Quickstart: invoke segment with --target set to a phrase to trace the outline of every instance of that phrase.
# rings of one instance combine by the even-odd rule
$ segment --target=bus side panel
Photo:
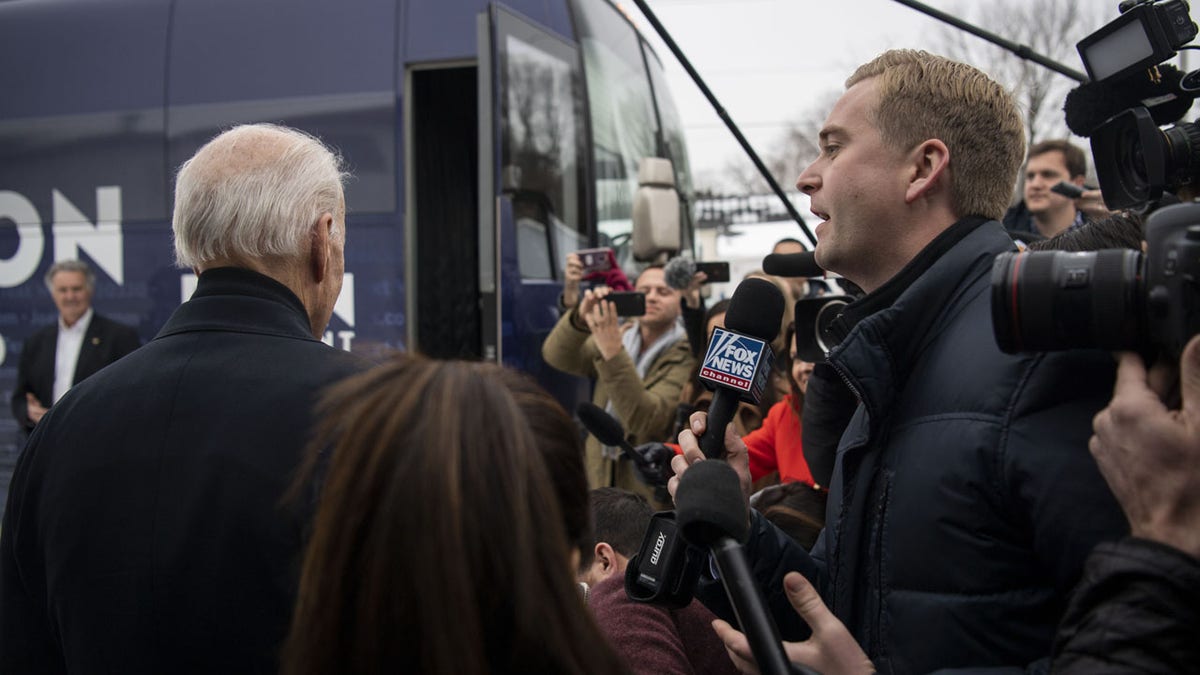
[[[27,335],[57,320],[57,313],[42,278],[55,259],[80,257],[91,263],[97,275],[96,311],[137,327],[144,341],[158,331],[150,310],[158,271],[171,266],[163,112],[164,74],[168,5],[156,0],[116,0],[112,2],[0,3],[0,387],[6,410],[0,415],[0,452],[16,450],[25,440],[6,409]],[[172,297],[178,303],[178,280]]]
[[[342,153],[352,177],[346,188],[347,210],[346,280],[325,340],[354,351],[405,347],[403,216],[398,158],[400,154],[396,48],[398,21],[396,0],[352,0],[345,2],[274,0],[177,0],[172,29],[167,117],[169,165],[178,166],[215,134],[236,123],[277,122],[312,133]]]

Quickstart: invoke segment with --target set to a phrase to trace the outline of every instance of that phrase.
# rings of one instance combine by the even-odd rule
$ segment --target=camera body
[[[1147,253],[1126,248],[1084,252],[1050,251],[1003,253],[995,259],[992,275],[992,308],[994,333],[999,347],[1007,353],[1087,348],[1149,352],[1160,350],[1176,359],[1191,336],[1200,333],[1200,203],[1191,202],[1164,207],[1154,212],[1146,222]]]

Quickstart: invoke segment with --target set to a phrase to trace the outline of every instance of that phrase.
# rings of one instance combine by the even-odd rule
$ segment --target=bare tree
[[[820,153],[818,135],[831,109],[841,95],[841,91],[831,90],[815,96],[810,105],[803,113],[790,121],[765,162],[773,175],[786,188],[793,188],[797,177]]]
[[[947,25],[941,28],[932,50],[981,69],[1012,91],[1022,109],[1029,143],[1068,136],[1062,109],[1067,91],[1078,85],[1076,81],[966,32]],[[1116,13],[1115,1],[1111,3],[1111,11],[1105,11],[1107,2],[1030,2],[1019,0],[995,0],[994,2],[961,4],[954,13],[972,23],[1074,69],[1083,71],[1074,44],[1103,24],[1106,15]]]
[[[760,151],[762,160],[778,184],[788,191],[793,190],[797,176],[819,155],[818,134],[831,108],[842,93],[838,91],[829,91],[814,97],[812,104],[800,114],[790,120],[766,151]],[[768,184],[750,160],[741,153],[727,160],[721,175],[723,182],[746,194],[757,194],[769,192]]]

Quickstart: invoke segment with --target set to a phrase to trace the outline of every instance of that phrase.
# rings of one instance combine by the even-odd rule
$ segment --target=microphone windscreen
[[[695,263],[690,258],[683,256],[678,256],[668,261],[663,270],[665,283],[670,287],[677,290],[686,290],[690,284],[692,278],[696,271]]]
[[[784,309],[784,299],[781,291],[770,281],[755,276],[742,281],[736,288],[730,301],[725,319],[725,326],[727,330],[759,339],[769,343],[775,339],[779,332]]]
[[[577,413],[585,428],[603,444],[609,446],[621,446],[625,441],[625,432],[620,422],[601,408],[587,401],[578,404]]]
[[[772,253],[766,256],[762,263],[764,272],[771,275],[787,277],[812,277],[823,276],[826,272],[815,261],[815,257],[813,251],[804,251],[799,253],[783,254]]]
[[[1065,120],[1069,129],[1076,135],[1088,137],[1105,121],[1132,107],[1143,106],[1149,110],[1156,124],[1164,125],[1176,122],[1188,112],[1195,97],[1183,91],[1180,86],[1182,75],[1178,69],[1168,63],[1158,66],[1159,80],[1152,80],[1148,74],[1138,73],[1114,82],[1098,81],[1084,83],[1067,94],[1064,105]]]
[[[685,540],[698,547],[709,547],[723,537],[729,537],[739,542],[745,542],[749,535],[748,509],[736,471],[727,462],[716,460],[708,460],[693,463],[681,477],[675,496],[676,518],[681,532]]]

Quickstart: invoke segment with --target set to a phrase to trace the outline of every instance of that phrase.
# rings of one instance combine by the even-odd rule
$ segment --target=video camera
[[[1190,20],[1188,3],[1183,0],[1127,0],[1120,5],[1121,16],[1078,42],[1076,47],[1092,81],[1069,93],[1065,108],[1068,126],[1078,135],[1089,136],[1100,185],[1107,207],[1114,209],[1141,208],[1162,197],[1163,192],[1191,183],[1200,173],[1200,130],[1195,123],[1183,122],[1164,130],[1158,126],[1178,122],[1187,112],[1200,89],[1200,70],[1181,75],[1174,67],[1162,64],[1197,36],[1197,25]]]
[[[1156,347],[1177,358],[1189,338],[1200,331],[1200,202],[1187,202],[1159,208],[1163,194],[1194,185],[1200,175],[1200,126],[1184,121],[1164,130],[1159,125],[1176,122],[1186,113],[1200,88],[1200,70],[1185,74],[1161,63],[1197,36],[1197,25],[1190,20],[1188,3],[1181,0],[1128,0],[1121,5],[1122,16],[1078,42],[1077,49],[1093,81],[1073,90],[1066,100],[1067,125],[1077,134],[1089,136],[1102,192],[1108,208],[1153,211],[1145,223],[1146,253],[1122,248],[1087,252],[1045,251],[1000,254],[995,261],[992,276],[992,312],[995,337],[1001,349],[1007,353],[1085,348],[1138,351],[1149,355]]]

